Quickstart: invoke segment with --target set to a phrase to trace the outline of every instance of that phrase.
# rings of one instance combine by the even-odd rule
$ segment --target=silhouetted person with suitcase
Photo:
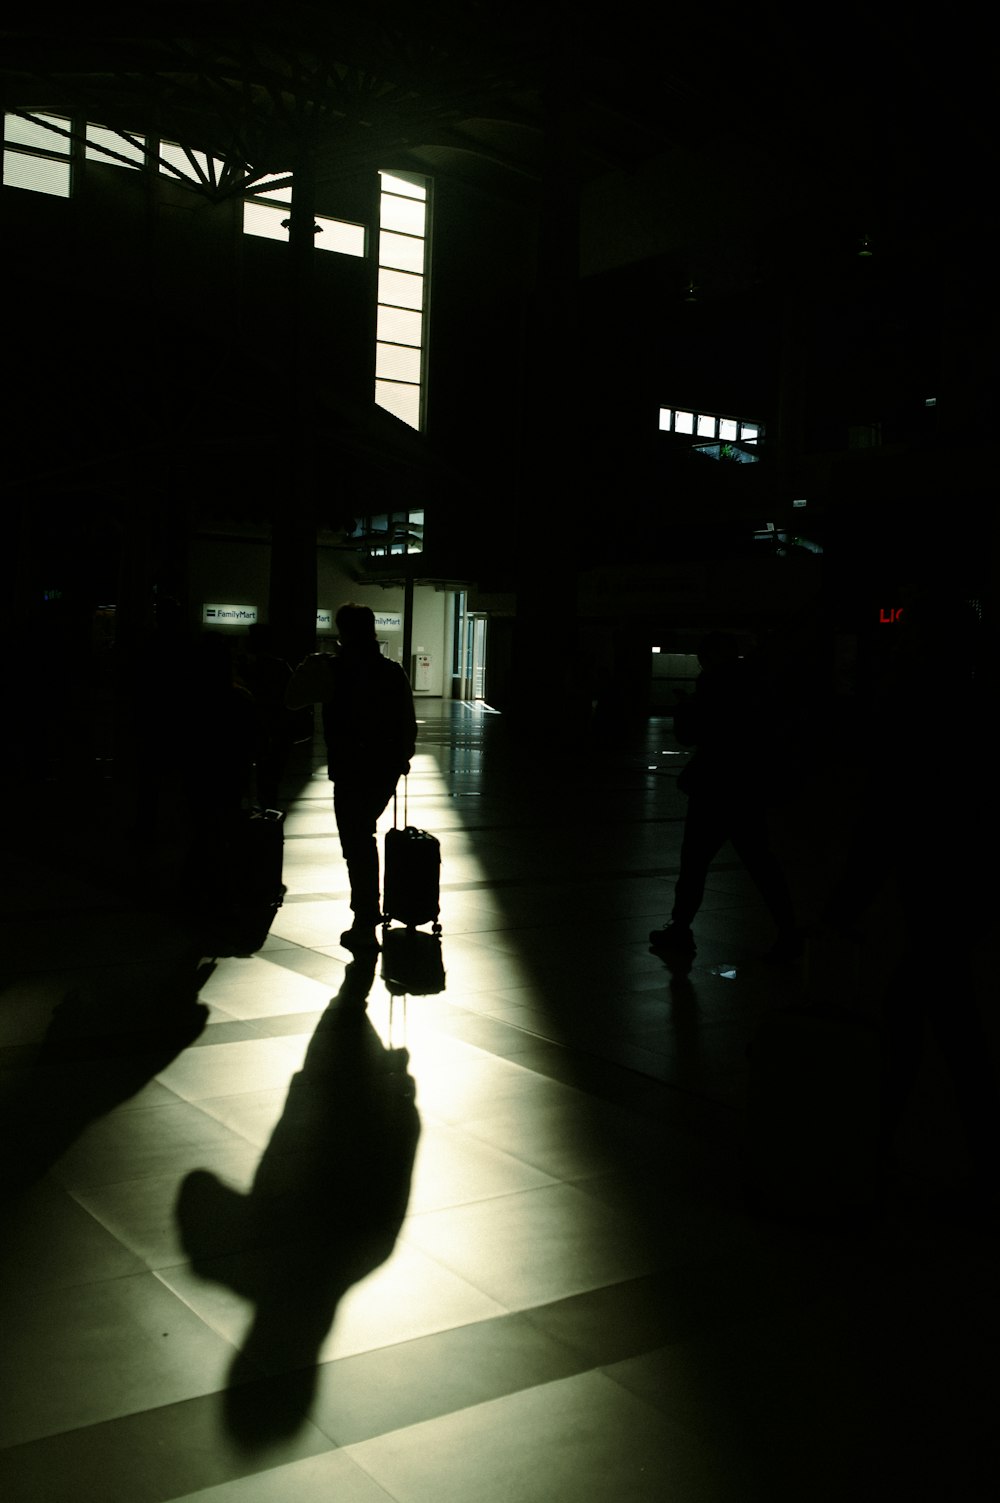
[[[312,654],[294,671],[286,692],[286,704],[293,709],[320,702],[337,826],[351,886],[352,927],[341,935],[341,943],[353,953],[378,947],[377,928],[381,918],[379,855],[375,835],[377,821],[393,795],[399,778],[408,772],[416,741],[416,720],[410,683],[401,666],[382,655],[376,636],[374,612],[367,606],[348,602],[335,615],[339,641],[337,655]]]
[[[696,947],[691,925],[702,903],[709,866],[725,842],[730,840],[760,892],[777,929],[777,939],[768,954],[773,960],[796,959],[802,948],[785,874],[770,846],[767,810],[767,759],[771,749],[766,698],[749,663],[739,657],[735,639],[723,633],[711,633],[701,643],[698,655],[702,670],[692,695],[675,710],[675,734],[682,743],[697,748],[677,782],[689,799],[671,919],[665,926],[650,932],[649,945],[660,954],[693,956]]]

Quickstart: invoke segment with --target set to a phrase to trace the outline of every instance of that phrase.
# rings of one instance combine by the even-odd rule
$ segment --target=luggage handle
[[[403,777],[404,787],[404,827],[408,826],[408,779],[405,773]],[[397,788],[393,789],[393,829],[398,828],[397,811],[398,797]]]

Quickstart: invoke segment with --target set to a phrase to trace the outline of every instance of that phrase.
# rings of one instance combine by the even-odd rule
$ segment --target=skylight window
[[[320,232],[316,237],[315,244],[318,249],[362,258],[366,253],[366,226],[318,215],[314,218]]]
[[[89,123],[86,128],[85,159],[102,162],[107,165],[119,166],[135,170],[145,166],[145,137],[129,133],[122,133],[98,124]]]
[[[73,165],[93,162],[151,173],[206,192],[213,200],[234,189],[241,193],[244,234],[288,243],[293,196],[291,173],[254,172],[193,147],[92,122],[74,121],[63,115],[34,112],[4,114],[3,185],[65,198],[71,197]],[[380,184],[374,401],[416,430],[423,426],[425,404],[428,270],[429,180],[419,175],[380,172]],[[319,250],[360,258],[368,254],[368,226],[324,215],[315,215],[313,245]]]
[[[753,446],[763,437],[764,431],[761,423],[703,412],[696,412],[660,407],[659,412],[659,430],[706,440],[717,440],[724,445],[738,444]]]
[[[50,114],[33,114],[27,118],[14,114],[6,114],[4,122],[3,185],[49,195],[68,198],[71,193],[71,144],[69,136],[70,119]]]
[[[288,242],[293,189],[287,173],[271,175],[254,183],[254,193],[243,200],[243,231],[248,235]],[[317,215],[313,219],[316,227],[314,242],[316,249],[364,258],[367,248],[367,234],[365,225]]]
[[[159,144],[159,172],[168,177],[179,178],[189,183],[218,185],[226,164],[220,158],[212,157],[199,150],[188,148],[176,143],[161,140]]]
[[[243,230],[245,234],[281,241],[287,241],[289,237],[287,222],[290,211],[288,206],[274,205],[246,198],[243,205]]]

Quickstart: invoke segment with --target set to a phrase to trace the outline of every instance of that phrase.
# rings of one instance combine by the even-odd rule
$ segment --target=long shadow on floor
[[[390,1257],[406,1211],[420,1126],[406,1049],[385,1047],[364,1010],[374,978],[377,951],[348,965],[344,982],[318,1023],[301,1070],[292,1081],[281,1118],[262,1157],[249,1193],[241,1195],[203,1168],[189,1173],[181,1188],[176,1211],[183,1244],[196,1274],[232,1289],[255,1306],[250,1330],[232,1365],[225,1401],[227,1426],[248,1451],[295,1432],[308,1415],[316,1382],[318,1356],[344,1293]]]
[[[215,967],[186,949],[170,963],[158,954],[141,967],[141,979],[130,982],[141,995],[117,996],[111,979],[71,988],[53,1010],[43,1043],[4,1050],[9,1073],[0,1102],[0,1191],[6,1199],[28,1188],[47,1171],[93,1122],[136,1094],[203,1032],[209,1011],[197,996]]]

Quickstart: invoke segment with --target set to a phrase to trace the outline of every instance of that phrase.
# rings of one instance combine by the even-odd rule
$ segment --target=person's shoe
[[[697,950],[693,934],[689,927],[672,922],[670,922],[660,928],[649,932],[649,945],[656,952],[693,956]]]
[[[378,950],[380,947],[375,925],[354,924],[350,929],[343,932],[340,937],[340,944],[355,954],[364,951]]]

